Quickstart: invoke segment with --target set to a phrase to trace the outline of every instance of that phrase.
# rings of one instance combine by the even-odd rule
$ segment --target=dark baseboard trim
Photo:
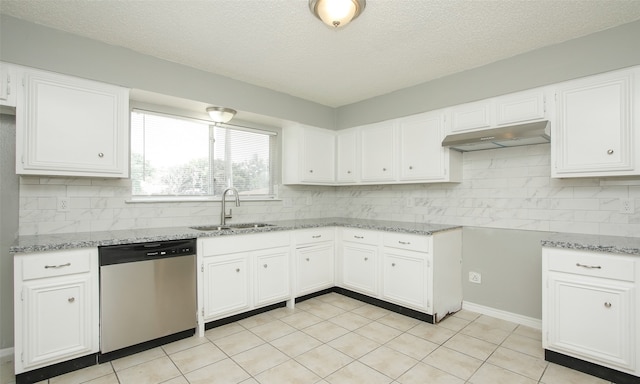
[[[212,321],[205,324],[205,330],[207,330],[224,325],[238,321],[252,316],[265,312],[278,308],[286,306],[286,301],[274,304],[235,315],[221,319]]]
[[[640,377],[605,367],[573,357],[545,349],[545,360],[569,368],[618,384],[636,384],[640,383]]]
[[[92,366],[97,364],[97,353],[85,356],[59,363],[41,368],[19,374],[15,376],[16,380],[16,384],[30,384],[49,379],[49,378],[68,373],[73,371]]]
[[[297,303],[320,296],[330,293],[335,292],[335,287],[331,287],[333,288],[329,288],[316,292],[302,296],[299,297],[295,299],[295,303]]]
[[[99,364],[134,354],[160,346],[166,344],[182,339],[190,337],[194,335],[197,329],[193,328],[188,330],[187,330],[152,340],[134,345],[110,352],[98,355],[98,362]]]
[[[357,300],[376,306],[410,317],[433,324],[434,324],[434,316],[405,307],[382,300],[368,296],[363,294],[339,287],[333,287],[332,291]]]

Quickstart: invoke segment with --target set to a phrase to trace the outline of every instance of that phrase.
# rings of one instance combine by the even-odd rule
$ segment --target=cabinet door
[[[0,105],[12,107],[16,107],[17,103],[17,98],[16,96],[18,80],[17,82],[18,75],[17,72],[17,68],[11,65],[4,63],[0,62]]]
[[[469,131],[489,128],[492,123],[493,100],[491,99],[460,105],[453,107],[451,111],[451,131],[456,132]]]
[[[394,165],[394,149],[395,145],[394,138],[394,128],[393,124],[388,122],[360,127],[361,142],[360,146],[361,152],[361,180],[366,182],[381,181],[393,181],[395,178]]]
[[[639,93],[634,88],[634,74],[630,71],[622,71],[583,79],[567,83],[559,87],[556,94],[557,102],[557,120],[552,142],[552,152],[554,156],[553,176],[564,177],[637,174],[640,170],[636,169],[633,151],[637,149],[637,124],[633,118],[634,108],[633,95]]]
[[[635,363],[633,351],[636,327],[631,321],[634,315],[634,285],[611,280],[601,279],[558,273],[549,273],[548,286],[548,346],[552,349],[577,355],[589,360],[628,369],[634,369]]]
[[[204,315],[205,319],[211,319],[225,314],[229,314],[248,309],[250,305],[249,298],[249,282],[248,255],[245,253],[226,256],[213,256],[204,258],[204,275],[203,279],[204,289]]]
[[[46,365],[89,354],[98,350],[98,345],[93,339],[93,306],[98,304],[93,301],[91,283],[91,275],[87,273],[78,275],[28,281],[24,283],[22,295],[22,318],[25,322],[22,326],[23,337],[22,344],[22,367],[27,368]]]
[[[377,295],[377,288],[378,272],[377,263],[377,247],[349,242],[343,242],[342,249],[342,282],[345,287],[373,296]]]
[[[357,132],[354,128],[348,130],[340,131],[337,135],[337,173],[336,178],[338,182],[345,183],[351,183],[357,181],[357,140]]]
[[[402,305],[406,305],[412,307],[423,310],[426,308],[427,288],[426,281],[427,274],[426,265],[426,254],[389,248],[384,248],[383,261],[383,284],[382,293],[384,298]]]
[[[319,291],[325,288],[331,288],[334,284],[334,243],[330,242],[297,249],[296,252],[297,270],[296,277],[296,297]]]
[[[496,125],[503,125],[521,123],[545,119],[545,104],[544,91],[540,89],[537,90],[522,92],[507,95],[496,98]]]
[[[129,118],[127,89],[102,83],[50,73],[32,70],[25,72],[24,108],[18,111],[17,124],[17,174],[32,174],[78,176],[128,177],[128,126]]]
[[[332,183],[335,181],[335,133],[332,131],[304,127],[304,147],[302,152],[303,160],[303,166],[301,170],[301,177],[303,181],[315,182]]]
[[[251,256],[255,258],[256,283],[255,288],[255,306],[261,306],[289,299],[290,292],[290,285],[289,262],[290,252],[288,247],[271,249],[255,252]]]
[[[441,143],[444,137],[444,112],[435,112],[437,113],[426,114],[400,120],[399,124],[400,142],[400,181],[423,180],[444,179],[448,172],[447,165],[445,161],[448,149],[442,147]]]

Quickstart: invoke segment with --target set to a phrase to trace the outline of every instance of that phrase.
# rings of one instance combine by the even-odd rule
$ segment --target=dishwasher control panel
[[[183,256],[196,254],[196,239],[183,239],[181,240],[174,240],[155,242],[137,243],[109,246],[103,246],[99,247],[100,266],[157,259],[162,258]]]

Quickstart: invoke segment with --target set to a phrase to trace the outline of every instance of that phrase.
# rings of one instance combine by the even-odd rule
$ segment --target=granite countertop
[[[583,250],[591,251],[640,256],[640,237],[603,236],[599,235],[559,233],[550,233],[547,239],[541,242],[543,247]]]
[[[422,235],[428,236],[438,232],[461,228],[461,226],[391,221],[365,220],[340,218],[327,218],[323,219],[314,219],[279,221],[268,221],[272,226],[255,228],[203,231],[185,227],[150,228],[146,229],[123,230],[42,235],[20,236],[9,250],[13,253],[25,253],[89,247],[172,240],[211,237],[277,231],[334,226],[347,227]]]

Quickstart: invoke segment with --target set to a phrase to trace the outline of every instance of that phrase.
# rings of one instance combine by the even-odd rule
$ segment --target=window
[[[275,133],[262,130],[215,126],[205,121],[137,110],[131,113],[131,172],[133,197],[207,197],[220,196],[226,187],[235,187],[241,195],[272,198],[271,162],[273,149],[275,145]]]

